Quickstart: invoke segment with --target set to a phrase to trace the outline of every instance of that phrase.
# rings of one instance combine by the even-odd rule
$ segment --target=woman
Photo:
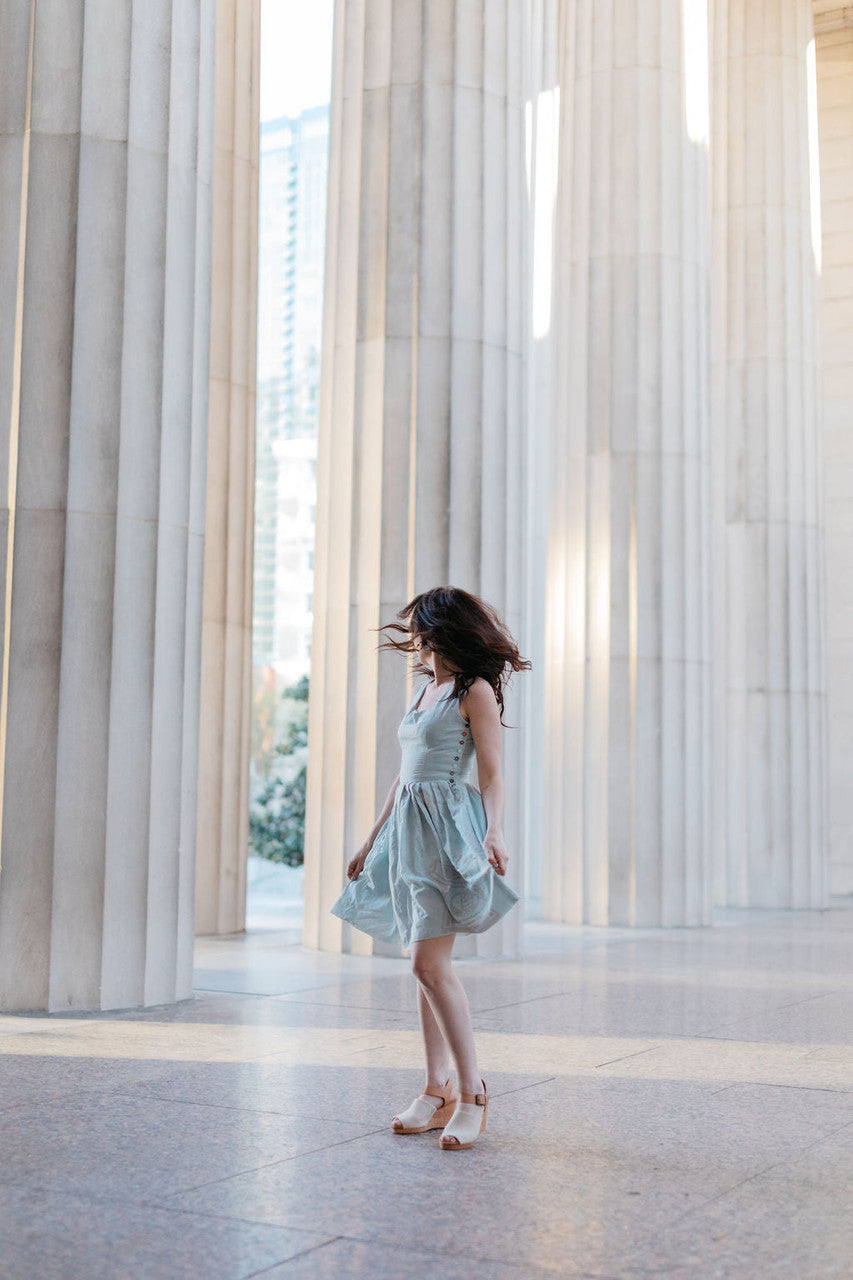
[[[488,1094],[478,1068],[467,996],[450,963],[455,934],[483,932],[501,919],[519,898],[504,882],[508,861],[501,830],[504,802],[501,756],[503,686],[512,672],[530,668],[493,609],[479,598],[458,588],[442,587],[419,594],[396,615],[403,621],[379,629],[401,633],[402,639],[387,638],[379,647],[417,654],[416,672],[426,675],[397,731],[402,751],[401,769],[369,836],[347,866],[348,883],[331,912],[378,939],[410,946],[426,1060],[426,1085],[423,1093],[391,1123],[395,1134],[412,1134],[443,1127],[440,1144],[445,1151],[471,1147],[485,1126]],[[476,753],[479,791],[465,779]],[[452,1058],[460,1090],[457,1097],[448,1078]]]

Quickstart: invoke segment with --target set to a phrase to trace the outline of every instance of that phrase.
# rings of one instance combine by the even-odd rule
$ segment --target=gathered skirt
[[[481,794],[473,785],[460,782],[453,785],[443,779],[399,784],[391,813],[379,831],[359,877],[347,885],[331,909],[332,913],[380,941],[400,943],[407,950],[413,942],[458,933],[482,933],[500,920],[518,900],[518,896],[489,863],[482,845],[486,824]]]

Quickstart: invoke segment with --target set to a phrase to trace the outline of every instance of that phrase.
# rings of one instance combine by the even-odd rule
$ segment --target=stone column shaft
[[[710,630],[708,375],[707,12],[703,0],[669,0],[659,5],[579,0],[561,7],[561,129],[554,260],[553,387],[546,615],[544,911],[549,919],[599,924],[701,924],[709,921]]]
[[[532,670],[523,676],[528,710],[524,726],[524,768],[522,800],[525,910],[537,916],[542,913],[546,831],[544,716],[537,710],[546,706],[545,658],[547,643],[543,626],[549,589],[546,571],[549,534],[548,491],[553,462],[550,435],[554,367],[561,362],[554,338],[555,290],[559,249],[555,241],[556,203],[559,163],[561,85],[559,0],[535,0],[529,5],[526,50],[525,132],[526,182],[529,209],[525,231],[526,276],[523,291],[525,372],[524,411],[526,425],[521,468],[525,485],[523,544],[524,598],[520,641],[524,653],[532,662]]]
[[[813,59],[811,2],[807,0],[725,0],[715,5],[714,236],[720,270],[715,273],[713,367],[715,443],[721,463],[715,480],[718,580],[725,588],[718,613],[715,664],[718,716],[717,811],[723,824],[717,836],[717,898],[726,904],[768,907],[818,907],[826,904],[825,809],[825,686],[820,415],[816,256],[819,236],[810,205],[810,122],[809,59]]]
[[[208,361],[207,293],[212,135],[213,1],[39,0],[38,4],[5,6],[0,21],[0,203],[0,451],[6,536],[0,559],[5,571],[0,739],[3,766],[0,823],[0,1007],[10,1009],[103,1008],[166,1002],[191,994],[193,891]]]
[[[821,229],[821,274],[822,428],[825,499],[828,788],[828,854],[830,861],[830,893],[853,893],[853,739],[853,575],[850,570],[853,563],[853,8],[839,4],[815,18],[820,170]]]
[[[402,658],[376,652],[376,629],[420,589],[450,583],[481,593],[501,610],[511,629],[518,631],[521,610],[522,498],[521,411],[522,80],[522,7],[503,0],[411,6],[399,0],[340,0],[336,11],[323,364],[321,390],[306,844],[306,943],[328,949],[371,950],[371,941],[327,913],[341,888],[345,863],[366,836],[398,767],[396,730],[409,696]],[[518,795],[519,746],[509,729],[505,736],[508,789],[505,832],[517,872],[521,861]],[[478,943],[483,950],[515,950],[521,920],[518,910]],[[519,725],[522,712],[513,693],[507,705],[507,722]]]
[[[251,696],[253,511],[258,261],[258,220],[260,0],[216,0],[216,88],[211,291],[210,403],[204,581],[196,889],[196,930],[199,934],[230,933],[244,929],[249,796],[248,791]]]

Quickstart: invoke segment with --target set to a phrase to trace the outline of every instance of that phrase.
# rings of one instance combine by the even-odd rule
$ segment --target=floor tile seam
[[[536,1003],[548,1000],[552,1000],[576,994],[576,988],[567,988],[537,996],[527,996],[515,1001],[510,1001],[496,1005],[481,1006],[475,1011],[472,1007],[472,1012],[488,1013],[507,1008],[513,1008],[519,1005]]]
[[[773,1047],[777,1049],[799,1050],[811,1052],[819,1048],[827,1047],[835,1049],[848,1050],[853,1054],[853,1044],[825,1041],[752,1040],[741,1036],[728,1036],[697,1033],[691,1036],[673,1035],[666,1038],[670,1040],[698,1040],[721,1045],[725,1044]]]
[[[344,989],[348,987],[356,986],[363,982],[372,983],[383,981],[394,981],[411,976],[411,971],[408,966],[404,971],[395,974],[391,973],[377,976],[368,972],[354,976],[351,980],[342,982],[334,980],[319,982],[313,985],[301,987],[297,990],[274,993],[269,993],[268,998],[283,1002],[299,1002],[299,997],[339,987]]]
[[[312,1008],[321,1009],[345,1009],[355,1011],[385,1013],[400,1015],[401,1011],[399,1007],[393,1008],[387,1006],[370,1003],[365,1005],[348,1003],[336,1001],[332,1002],[298,1000],[294,999],[286,999],[282,997],[270,997],[274,999],[280,999],[290,1005],[305,1005]]]
[[[508,1097],[516,1093],[540,1087],[542,1085],[556,1081],[560,1077],[553,1075],[499,1092],[491,1092],[489,1095],[490,1099],[494,1099]]]
[[[86,1190],[81,1191],[62,1183],[48,1185],[41,1182],[32,1182],[18,1178],[8,1184],[0,1175],[0,1186],[9,1185],[41,1190],[54,1194],[71,1194],[106,1203],[144,1205],[176,1212],[192,1213],[192,1210],[173,1208],[168,1201],[248,1175],[257,1175],[270,1168],[354,1142],[385,1132],[385,1126],[354,1135],[340,1141],[298,1151],[290,1155],[238,1170],[221,1178],[211,1179],[201,1183],[176,1188],[160,1200],[150,1200],[146,1197],[138,1198],[103,1194]],[[206,1215],[225,1218],[228,1215]]]
[[[197,1003],[194,998],[197,992],[206,997],[212,996],[224,998],[235,997],[242,999],[248,998],[254,1000],[263,1000],[271,998],[266,994],[254,992],[249,993],[237,992],[230,990],[224,990],[220,988],[207,988],[193,987],[193,995],[189,998],[193,1003]]]
[[[266,1274],[282,1266],[294,1263],[344,1238],[343,1236],[337,1235],[273,1263],[266,1267],[243,1274],[238,1280],[252,1280],[256,1277]]]
[[[238,996],[242,998],[275,999],[279,999],[290,994],[285,992],[266,992],[235,990],[228,988],[214,987],[212,988],[193,988],[204,995]],[[309,988],[305,990],[324,989],[320,988]]]
[[[666,1042],[662,1043],[657,1043],[621,1056],[617,1058],[594,1064],[592,1070],[597,1070],[605,1066],[609,1065],[651,1052],[662,1048],[666,1048]]]
[[[0,1180],[0,1185],[6,1190],[18,1190],[28,1193],[36,1191],[65,1200],[72,1199],[92,1205],[112,1206],[143,1211],[149,1210],[174,1216],[183,1216],[216,1220],[227,1224],[240,1223],[245,1225],[266,1227],[276,1230],[315,1235],[320,1233],[312,1229],[248,1218],[174,1206],[159,1200],[146,1197],[129,1199],[121,1196],[42,1182],[7,1182]],[[178,1191],[169,1195],[180,1195],[186,1192]]]
[[[312,1110],[300,1111],[272,1111],[267,1108],[263,1109],[231,1107],[227,1104],[209,1103],[197,1103],[216,1109],[220,1107],[224,1110],[232,1110],[246,1113],[248,1115],[267,1115],[292,1120],[345,1125],[349,1127],[357,1127],[360,1122],[346,1119],[338,1115],[318,1114]],[[173,1098],[167,1095],[159,1095],[160,1099],[167,1102],[176,1101],[188,1102],[188,1099]],[[381,1131],[371,1127],[362,1134],[351,1135],[354,1139]],[[495,1093],[495,1097],[504,1095]]]
[[[853,1088],[847,1089],[828,1086],[804,1085],[792,1084],[784,1082],[750,1081],[733,1081],[719,1090],[715,1090],[710,1096],[714,1096],[718,1093],[724,1092],[734,1087],[779,1088],[810,1092],[824,1092],[835,1095],[846,1096],[853,1095]]]
[[[719,1191],[687,1209],[681,1214],[667,1223],[667,1229],[672,1229],[680,1226],[683,1222],[733,1193],[756,1177],[768,1172],[782,1162],[777,1161],[773,1164],[769,1165],[746,1176],[730,1186]]]
[[[245,1058],[238,1060],[240,1065],[247,1066],[259,1064],[265,1064],[267,1059],[276,1058],[289,1058],[289,1050],[280,1048],[275,1050],[271,1050],[251,1058]],[[346,1066],[348,1061],[333,1062],[327,1061],[320,1065],[327,1066]],[[289,1060],[289,1065],[296,1067],[304,1067],[311,1064]],[[350,1042],[344,1041],[335,1048],[343,1047]],[[230,1062],[235,1060],[228,1059],[223,1061]],[[346,1054],[347,1060],[352,1055]]]
[[[819,1091],[846,1097],[853,1093],[853,1090],[830,1086],[798,1085],[778,1080],[735,1077],[729,1077],[725,1088],[736,1087],[781,1088],[799,1089],[810,1091]],[[660,1077],[670,1082],[691,1083],[700,1083],[702,1082],[688,1078],[683,1080],[679,1077]],[[707,1083],[717,1083],[717,1081],[708,1080]],[[652,1081],[657,1080],[658,1077],[650,1077]],[[634,1079],[634,1077],[626,1077],[626,1079]]]
[[[521,1006],[569,997],[578,993],[576,988],[569,988],[542,996],[532,996],[520,1000],[492,1006],[472,1007],[472,1015],[483,1015]],[[783,1005],[776,1006],[770,1012],[774,1013],[787,1007],[836,994],[844,994],[844,989],[836,989],[805,997],[797,1001],[787,1002]],[[752,1015],[747,1014],[731,1020],[731,1022],[715,1024],[710,1031],[734,1024]],[[607,1004],[606,994],[598,1003]]]
[[[30,1182],[25,1176],[7,1184],[0,1175],[0,1186],[10,1185],[60,1195],[70,1194],[84,1197],[98,1203],[150,1207],[176,1212],[192,1213],[196,1211],[175,1208],[167,1202],[237,1178],[260,1174],[269,1169],[303,1156],[309,1156],[349,1141],[357,1141],[368,1134],[360,1134],[343,1142],[330,1144],[326,1147],[311,1148],[289,1156],[238,1169],[232,1173],[202,1183],[176,1187],[159,1200],[148,1199],[149,1192],[124,1194],[80,1189],[63,1181],[48,1183],[41,1181]],[[377,1134],[385,1130],[373,1130]]]
[[[411,974],[407,963],[407,967],[397,972],[385,973],[377,976],[368,972],[360,973],[345,981],[323,981],[300,987],[292,991],[266,992],[244,992],[222,987],[194,987],[193,991],[204,995],[241,996],[245,995],[272,1000],[295,1001],[301,996],[328,989],[337,985],[344,987],[357,985],[361,982],[396,980],[407,977]],[[672,966],[647,967],[639,960],[614,971],[605,965],[583,966],[583,972],[602,977],[613,974],[639,973],[648,978],[672,974]],[[719,966],[712,957],[709,963],[696,963],[690,968],[680,967],[678,974],[680,980],[689,977],[703,978],[710,970],[717,971]],[[490,962],[484,958],[466,957],[455,959],[455,965],[459,968],[471,968],[475,970]],[[823,971],[819,970],[809,975],[817,980],[825,978]],[[495,959],[495,963],[522,965],[521,961],[509,962]],[[566,952],[561,954],[567,957],[574,956],[575,952]],[[740,974],[742,969],[732,969],[733,974]],[[496,980],[500,980],[501,975],[496,975]]]
[[[660,1047],[665,1047],[670,1043],[682,1041],[687,1042],[697,1040],[726,1044],[737,1044],[767,1046],[787,1048],[803,1048],[810,1050],[826,1045],[830,1047],[853,1050],[853,1044],[817,1041],[811,1042],[778,1041],[772,1040],[752,1040],[736,1037],[715,1036],[698,1032],[690,1033],[670,1032],[663,1037]],[[628,1038],[642,1039],[643,1035],[639,1034]]]
[[[266,1115],[297,1120],[306,1120],[356,1126],[359,1122],[345,1120],[337,1116],[331,1118],[308,1111],[277,1111],[266,1108],[239,1107],[223,1103],[207,1102],[161,1094],[128,1095],[119,1091],[108,1091],[105,1096],[150,1098],[165,1102],[171,1102],[234,1111],[251,1115]],[[534,1088],[556,1080],[560,1077],[550,1075],[509,1089],[494,1091],[489,1095],[494,1099],[507,1097],[514,1093]],[[352,1135],[349,1140],[383,1131],[371,1128],[363,1134]]]
[[[390,1014],[403,1017],[404,1012],[398,1007],[392,1007],[381,1004],[353,1004],[339,1001],[331,1002],[300,1000],[294,998],[275,996],[269,998],[281,1000],[289,1005],[302,1005],[320,1010],[330,1008]],[[472,1016],[491,1014],[498,1011],[548,999],[556,999],[563,995],[572,995],[572,990],[541,997],[537,997],[495,1005],[471,1007]]]
[[[358,1004],[347,1003],[339,1001],[325,1001],[313,999],[305,1000],[288,998],[277,996],[268,996],[270,1002],[301,1012],[303,1008],[321,1013],[327,1013],[331,1010],[342,1010],[360,1012],[368,1012],[396,1017],[402,1017],[409,1011],[407,1007],[379,1005],[374,1003]],[[265,1025],[288,1025],[273,1023]],[[412,1009],[416,1007],[413,1000]]]
[[[741,1086],[803,1088],[847,1096],[853,1091],[839,1087],[806,1085],[800,1086],[786,1083],[782,1081],[735,1076],[728,1076],[725,1088]],[[708,1076],[696,1077],[675,1074],[656,1076],[617,1076],[613,1078],[623,1081],[644,1081],[649,1084],[658,1083],[693,1085],[708,1085],[720,1082]],[[600,1066],[590,1067],[582,1065],[576,1067],[573,1073],[566,1073],[566,1078],[573,1074],[579,1078],[591,1077]],[[638,1056],[651,1050],[644,1050],[626,1057]],[[664,1044],[656,1048],[667,1048]],[[599,1066],[610,1065],[606,1063]]]
[[[806,1003],[833,995],[844,994],[846,989],[840,988],[834,988],[830,991],[803,997],[797,1000],[787,1002],[756,1016],[771,1016],[785,1009],[795,1007],[800,1004]],[[734,1025],[745,1020],[744,1016],[733,1019],[729,1022],[716,1024],[707,1032],[698,1034],[713,1038],[712,1033]],[[746,1018],[754,1016],[747,1014]]]
[[[232,1111],[242,1114],[258,1116],[273,1116],[292,1119],[302,1119],[323,1122],[327,1119],[322,1116],[291,1111],[278,1111],[265,1108],[244,1107],[225,1103],[211,1102],[159,1093],[127,1094],[121,1091],[107,1091],[103,1096],[129,1097],[142,1100],[150,1099],[170,1103],[185,1105],[206,1107],[216,1110]],[[325,1122],[340,1124],[357,1123],[345,1121],[337,1117]]]
[[[730,1090],[730,1089],[742,1086],[739,1081],[730,1081],[718,1089],[711,1090],[708,1096],[709,1098]]]
[[[486,1263],[519,1269],[523,1267],[525,1280],[554,1280],[556,1273],[548,1268],[544,1268],[539,1265],[520,1262],[471,1253],[464,1250],[431,1249],[427,1250],[420,1246],[416,1248],[406,1245],[401,1245],[398,1238],[389,1239],[382,1235],[373,1235],[368,1233],[356,1235],[342,1230],[335,1239],[355,1244],[374,1245],[390,1250],[399,1250],[428,1259],[443,1260],[465,1260],[471,1263]],[[559,1272],[559,1280],[618,1280],[618,1277],[598,1272]],[[240,1280],[250,1280],[247,1276]]]
[[[77,1087],[59,1093],[36,1097],[22,1102],[15,1102],[7,1104],[0,1104],[0,1120],[9,1112],[21,1110],[38,1109],[48,1104],[60,1101],[70,1097],[76,1098],[82,1095],[92,1094],[97,1095],[105,1093],[109,1095],[113,1090],[103,1090],[96,1087]]]
[[[300,1027],[292,1028],[285,1027],[277,1029],[301,1032],[308,1032],[316,1030],[330,1030],[336,1033],[340,1032],[340,1038],[336,1035],[327,1047],[336,1050],[348,1045],[360,1035],[396,1030],[396,1028],[329,1028]],[[238,1062],[244,1065],[262,1061],[268,1058],[286,1056],[290,1051],[289,1047],[280,1046],[278,1048],[267,1049],[251,1058],[231,1059],[220,1059],[226,1062]]]
[[[242,1177],[249,1173],[257,1174],[267,1169],[341,1146],[360,1141],[365,1138],[387,1132],[384,1125],[380,1128],[375,1128],[339,1141],[296,1152],[292,1155],[269,1161],[249,1169],[237,1171],[224,1177],[211,1179],[202,1183],[178,1189],[169,1193],[167,1199],[183,1195],[187,1195],[206,1188],[228,1182],[238,1177]]]
[[[673,1221],[668,1223],[668,1227],[674,1227],[698,1212],[736,1192],[742,1187],[758,1178],[763,1176],[784,1165],[794,1163],[815,1147],[819,1145],[838,1132],[853,1125],[853,1120],[827,1133],[822,1134],[812,1142],[806,1144],[795,1155],[783,1157],[762,1168],[755,1171],[731,1186],[711,1196],[699,1204],[693,1206]]]
[[[126,1203],[134,1207],[153,1209],[175,1215],[181,1215],[193,1218],[211,1220],[225,1224],[259,1227],[266,1227],[277,1230],[316,1236],[326,1234],[322,1230],[282,1223],[239,1215],[219,1213],[207,1210],[173,1207],[160,1201],[152,1200],[125,1202],[118,1202],[112,1199],[100,1199],[99,1203]],[[239,1280],[247,1280],[244,1276]],[[311,1246],[312,1249],[319,1246]]]
[[[126,1097],[143,1100],[152,1095],[126,1093],[124,1089],[103,1088],[95,1086],[77,1088],[58,1094],[35,1098],[19,1103],[13,1103],[7,1106],[0,1106],[0,1122],[9,1113],[16,1111],[20,1112],[39,1111],[46,1106],[55,1103],[71,1098]]]

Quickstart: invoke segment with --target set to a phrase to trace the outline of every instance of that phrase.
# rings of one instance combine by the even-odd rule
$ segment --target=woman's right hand
[[[346,873],[348,880],[352,881],[357,879],[363,869],[369,850],[362,847],[354,857],[347,863]]]

